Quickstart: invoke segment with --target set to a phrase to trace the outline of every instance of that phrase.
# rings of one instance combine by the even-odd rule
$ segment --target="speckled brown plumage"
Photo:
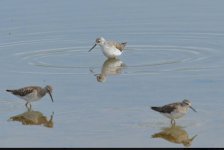
[[[165,105],[161,107],[150,107],[154,110],[162,113],[170,113],[174,110],[178,108],[177,107],[181,105],[181,103],[174,103],[166,105]]]
[[[16,96],[19,97],[24,100],[27,101],[26,105],[27,107],[28,103],[39,100],[40,99],[46,95],[48,93],[53,103],[53,98],[51,93],[52,93],[53,88],[49,85],[48,85],[44,87],[43,88],[38,86],[29,86],[17,89],[7,89],[6,91],[11,93]]]
[[[33,86],[28,86],[30,87],[26,87],[18,89],[8,89],[5,91],[9,92],[13,93],[12,94],[20,96],[24,96],[31,93],[35,90],[41,90],[41,87]]]
[[[128,42],[120,43],[116,42],[115,47],[121,51],[123,51],[127,43]]]

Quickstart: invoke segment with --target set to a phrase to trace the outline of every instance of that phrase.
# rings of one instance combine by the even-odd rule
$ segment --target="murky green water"
[[[224,120],[223,113],[224,82],[223,78],[224,72],[224,43],[224,16],[223,1],[192,0],[184,1],[173,0],[169,1],[154,0],[150,1],[118,0],[107,1],[99,0],[80,0],[76,1],[42,0],[37,1],[23,0],[18,1],[6,0],[0,2],[0,66],[1,70],[0,79],[0,111],[1,115],[0,120],[1,131],[0,140],[0,147],[223,147],[223,124]],[[6,92],[7,88],[18,88],[29,85],[44,86],[48,84],[54,86],[53,95],[55,102],[51,102],[50,97],[46,96],[41,100],[32,104],[32,110],[27,110],[24,101]],[[151,110],[149,106],[158,106],[182,100],[189,99],[198,113],[190,110],[186,116],[176,121],[177,125],[172,127],[169,119]],[[97,46],[90,54],[88,51],[99,36],[128,43],[124,52],[118,60],[108,61]]]

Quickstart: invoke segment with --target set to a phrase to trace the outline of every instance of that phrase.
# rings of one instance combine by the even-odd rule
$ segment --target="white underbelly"
[[[181,112],[176,113],[178,112],[174,112],[170,114],[168,113],[163,113],[163,115],[171,119],[177,119],[182,117],[186,114]]]
[[[36,93],[29,93],[31,94],[26,94],[28,95],[21,97],[22,96],[17,96],[28,102],[38,101],[40,98],[41,97],[38,97]]]
[[[109,58],[115,58],[117,56],[121,55],[122,52],[119,50],[114,48],[110,48],[104,47],[104,50],[102,47],[102,51],[105,56]]]

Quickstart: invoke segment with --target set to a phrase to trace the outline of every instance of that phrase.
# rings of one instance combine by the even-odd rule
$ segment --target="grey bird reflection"
[[[10,121],[14,121],[21,122],[23,126],[24,125],[43,125],[45,127],[49,128],[53,128],[54,122],[53,123],[53,118],[54,112],[52,112],[51,117],[50,115],[49,119],[42,113],[39,111],[35,111],[30,108],[32,107],[28,108],[27,106],[27,111],[24,112],[20,114],[13,116],[12,116],[7,120]]]
[[[93,69],[90,69],[91,72],[94,73],[98,82],[104,82],[106,81],[108,76],[112,75],[116,75],[121,74],[123,70],[126,66],[120,59],[115,58],[111,58],[106,60],[105,60],[102,66],[101,71],[99,74],[95,74]]]
[[[152,135],[152,138],[161,138],[168,141],[172,143],[179,144],[183,144],[184,147],[189,147],[191,146],[193,141],[196,137],[198,135],[194,135],[194,136],[190,138],[187,132],[187,131],[184,130],[183,127],[174,125],[170,125],[172,126],[170,127],[163,128],[161,132],[156,133]]]

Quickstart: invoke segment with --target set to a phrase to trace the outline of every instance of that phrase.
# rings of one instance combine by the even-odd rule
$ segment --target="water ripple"
[[[216,69],[224,66],[216,62],[219,58],[220,52],[221,51],[214,47],[198,46],[193,46],[184,44],[176,45],[169,45],[163,44],[159,45],[149,44],[133,45],[130,42],[124,53],[120,58],[127,66],[127,68],[123,75],[149,74],[156,74],[164,72],[183,71],[199,71],[203,70]],[[1,48],[9,46],[14,47],[18,47],[21,45],[27,45],[29,44],[32,49],[32,44],[35,44],[35,48],[39,44],[45,44],[49,42],[55,43],[56,48],[51,48],[35,50],[16,51],[8,57],[17,60],[21,67],[20,69],[8,68],[8,72],[28,73],[51,74],[88,74],[89,68],[96,68],[100,69],[104,62],[99,62],[99,58],[104,57],[100,51],[101,50],[94,50],[96,51],[88,54],[88,50],[92,45],[80,45],[80,43],[77,44],[78,46],[59,47],[57,44],[60,40],[62,42],[69,41],[73,41],[69,39],[58,39],[56,38],[54,39],[31,40],[5,43],[0,44]],[[176,33],[150,33],[157,35],[163,34],[170,37],[181,38],[187,38],[192,40],[197,39],[204,35],[217,36],[221,36],[224,34],[212,33],[190,33],[186,34]],[[215,59],[212,63],[209,62]],[[100,49],[99,47],[96,49]]]

